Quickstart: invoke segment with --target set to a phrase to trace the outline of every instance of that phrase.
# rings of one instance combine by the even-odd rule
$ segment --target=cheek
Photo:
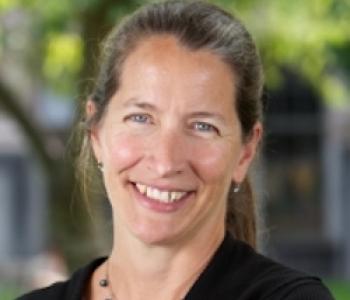
[[[227,143],[218,144],[214,143],[216,144],[202,145],[201,147],[197,147],[193,148],[192,152],[193,164],[196,169],[198,174],[204,181],[208,182],[212,182],[222,180],[227,177],[232,175],[232,171],[236,163],[235,152],[232,146]]]
[[[118,134],[120,135],[113,136],[106,145],[105,149],[106,149],[105,153],[108,163],[112,164],[114,169],[119,173],[135,164],[142,156],[142,147],[140,144],[140,140],[126,134]]]

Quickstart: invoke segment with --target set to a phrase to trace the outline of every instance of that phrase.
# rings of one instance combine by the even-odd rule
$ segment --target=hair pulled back
[[[176,0],[146,5],[127,18],[112,31],[106,40],[102,52],[102,60],[97,78],[90,98],[96,105],[96,114],[86,122],[88,127],[100,121],[112,96],[119,88],[123,63],[130,54],[141,41],[151,36],[165,34],[175,36],[181,44],[192,51],[203,50],[208,50],[217,55],[229,66],[235,78],[234,82],[236,94],[232,100],[237,112],[241,124],[243,141],[248,139],[256,122],[262,119],[262,92],[263,80],[261,62],[254,43],[250,35],[239,20],[225,11],[211,4],[200,1],[186,1]],[[255,247],[256,243],[256,220],[255,203],[250,183],[247,177],[242,184],[239,192],[234,194],[232,185],[228,197],[226,225],[236,238],[244,241]],[[88,174],[87,167],[93,165],[92,160],[91,148],[86,135],[83,139],[80,157],[80,163],[83,184]]]

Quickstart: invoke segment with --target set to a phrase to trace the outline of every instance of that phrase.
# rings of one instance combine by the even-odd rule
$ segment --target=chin
[[[158,225],[149,226],[148,224],[146,225],[140,225],[134,228],[133,233],[136,238],[145,244],[151,246],[163,245],[167,245],[173,243],[177,240],[178,235],[174,229],[176,229],[172,226]]]

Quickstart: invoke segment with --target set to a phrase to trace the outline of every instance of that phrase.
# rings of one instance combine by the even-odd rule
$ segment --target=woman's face
[[[243,145],[240,124],[235,109],[234,99],[235,91],[234,85],[235,79],[228,66],[215,55],[205,51],[191,51],[180,45],[173,36],[155,36],[142,41],[126,60],[123,67],[120,88],[111,99],[103,118],[93,129],[91,134],[92,144],[97,160],[104,165],[103,175],[107,193],[112,205],[116,231],[120,234],[127,233],[149,244],[169,243],[183,239],[190,239],[197,234],[211,234],[224,231],[227,194],[232,181],[241,182],[244,178],[255,151],[260,135],[260,124],[255,126],[251,139]],[[89,102],[87,109],[91,115],[94,111],[93,102]]]

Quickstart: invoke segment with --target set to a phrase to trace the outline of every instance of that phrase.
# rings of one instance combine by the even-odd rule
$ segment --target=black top
[[[187,300],[260,300],[333,300],[332,296],[326,288],[317,277],[310,276],[298,271],[293,270],[273,261],[268,258],[257,253],[248,245],[242,242],[234,240],[228,233],[206,268],[192,287],[184,299]],[[100,258],[74,273],[70,279],[64,282],[56,283],[49,287],[39,290],[34,291],[17,299],[19,300],[37,300],[41,299],[60,300],[81,300],[86,286],[90,277],[93,272],[106,258]]]

